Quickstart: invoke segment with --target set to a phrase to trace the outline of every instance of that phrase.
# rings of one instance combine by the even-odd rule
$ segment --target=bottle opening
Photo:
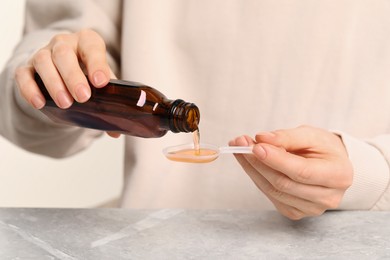
[[[179,99],[175,100],[172,106],[169,123],[171,131],[176,133],[179,132],[193,132],[198,129],[198,127],[200,120],[200,113],[198,108],[195,104],[191,103]]]

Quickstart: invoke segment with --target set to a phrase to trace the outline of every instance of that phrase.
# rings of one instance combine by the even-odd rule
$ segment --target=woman
[[[17,145],[34,152],[56,157],[68,156],[88,146],[100,133],[94,130],[58,125],[45,118],[39,110],[45,102],[33,79],[34,71],[38,72],[56,103],[61,109],[67,109],[74,102],[87,102],[91,92],[84,71],[95,88],[103,87],[113,77],[142,82],[158,89],[169,97],[180,98],[196,103],[200,109],[202,142],[223,145],[230,140],[229,145],[253,146],[253,155],[236,155],[239,165],[230,157],[224,157],[211,164],[199,165],[172,163],[161,156],[162,147],[190,141],[191,137],[184,134],[171,134],[161,139],[144,139],[126,136],[125,185],[121,206],[137,208],[238,208],[255,209],[275,207],[280,213],[292,219],[320,215],[328,209],[389,209],[389,142],[390,111],[389,107],[390,28],[389,7],[385,0],[374,4],[363,1],[221,1],[103,1],[53,1],[35,0],[27,2],[25,35],[1,76],[1,133]]]

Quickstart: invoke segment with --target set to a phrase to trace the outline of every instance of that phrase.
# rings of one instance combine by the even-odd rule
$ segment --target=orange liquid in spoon
[[[210,149],[204,148],[199,148],[199,150],[193,149],[184,149],[176,151],[170,152],[166,155],[167,158],[173,161],[183,162],[194,163],[205,163],[213,161],[218,158],[218,151]]]
[[[200,137],[199,130],[197,130],[193,132],[193,136],[194,148],[192,149],[188,148],[169,152],[166,155],[167,158],[173,161],[193,163],[205,163],[213,161],[218,158],[218,150],[214,150],[209,148],[201,148],[200,145]]]

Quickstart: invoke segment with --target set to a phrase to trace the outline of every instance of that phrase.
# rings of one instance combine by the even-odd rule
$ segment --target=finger
[[[96,87],[102,87],[106,85],[109,81],[111,73],[110,67],[107,62],[106,51],[106,46],[103,39],[95,32],[91,30],[83,30],[78,33],[79,38],[78,47],[78,52],[83,63],[86,67],[88,73],[88,77],[92,83]]]
[[[340,202],[343,195],[343,191],[342,190],[315,185],[310,185],[299,183],[291,179],[284,174],[276,171],[263,164],[258,160],[253,160],[255,161],[248,160],[251,165],[257,171],[272,185],[272,189],[270,189],[270,193],[275,197],[283,196],[288,195],[295,199],[296,198],[306,201],[310,201],[321,208],[328,209],[333,208],[337,208]],[[283,202],[287,204],[288,203],[285,199],[289,200],[289,198],[284,198]],[[291,204],[298,208],[301,208],[297,205]],[[311,214],[315,214],[315,212]]]
[[[328,154],[330,152],[338,154],[342,153],[332,145],[335,141],[340,142],[335,135],[331,134],[327,131],[323,129],[303,125],[296,128],[288,129],[277,130],[272,132],[262,132],[257,134],[255,138],[256,142],[261,143],[266,143],[271,144],[275,146],[282,147],[288,151],[294,152],[295,151],[299,151],[302,153],[306,152],[308,157],[310,155],[311,149],[315,148],[316,150],[321,149]]]
[[[40,76],[51,97],[52,97],[57,106],[64,109],[68,108],[73,104],[73,99],[66,87],[52,60],[51,52],[48,48],[43,48],[34,55],[32,59],[32,63],[35,69]]]
[[[289,151],[302,150],[307,149],[313,147],[312,137],[311,139],[312,132],[307,130],[305,127],[297,127],[297,128],[277,130],[272,132],[262,132],[255,135],[255,140],[260,143],[267,143],[271,144],[275,146],[282,147]]]
[[[272,186],[277,190],[304,200],[309,200],[315,203],[323,205],[329,208],[333,208],[337,206],[342,195],[340,192],[322,185],[305,184],[296,181],[284,174],[285,168],[277,168],[273,165],[266,164],[263,158],[261,161],[258,157],[248,156],[240,156],[246,158],[246,162],[249,162],[254,171],[263,175]],[[233,140],[228,144],[233,145],[246,146],[249,145],[255,145],[254,141],[249,136],[241,136]],[[287,155],[299,161],[305,161],[301,163],[305,165],[307,160],[298,156],[288,153],[282,148],[275,148],[282,154]],[[283,162],[287,163],[285,159],[281,159],[281,163],[277,162],[273,163],[278,167]],[[289,169],[295,166],[285,166]]]
[[[288,218],[292,220],[299,220],[307,216],[305,213],[300,210],[290,206],[282,203],[273,199],[270,199],[271,201],[274,205],[277,210],[283,215]]]
[[[279,202],[281,206],[277,209],[282,212],[282,214],[287,216],[291,219],[296,220],[306,217],[319,216],[323,214],[327,209],[317,204],[312,203],[299,199],[301,200],[288,200],[288,204],[281,202]]]
[[[229,145],[232,146],[251,146],[255,144],[255,141],[250,137],[246,135],[241,135],[243,136],[239,136],[229,142]]]
[[[295,213],[302,213],[300,217],[307,216],[318,216],[324,213],[327,208],[321,204],[314,203],[291,195],[283,192],[276,189],[272,186],[268,186],[268,188],[263,192],[268,195],[266,196],[268,197],[273,199],[273,200],[278,202],[284,207],[288,206],[292,209],[295,209],[299,211]]]
[[[276,171],[280,172],[286,175],[291,179],[299,183],[331,187],[338,187],[339,173],[332,168],[332,162],[320,159],[313,158],[309,159],[290,153],[281,148],[276,147],[265,143],[255,145],[253,149],[254,154],[260,161]]]
[[[52,43],[52,56],[53,62],[57,69],[62,79],[69,91],[73,97],[77,101],[81,103],[86,102],[90,98],[91,94],[91,90],[87,80],[80,66],[76,52],[77,50],[77,41],[73,35],[69,35],[63,39],[58,40]]]
[[[34,71],[33,67],[29,66],[25,66],[23,67],[19,67],[15,72],[15,80],[19,91],[23,98],[33,106],[34,108],[39,109],[44,108],[46,101],[38,86],[35,81],[34,76]]]
[[[274,190],[271,185],[251,164],[248,159],[254,155],[246,155],[238,154],[234,156],[242,167],[258,188],[260,190],[261,190],[274,205],[280,213],[287,217],[291,219],[297,220],[309,215],[299,209],[283,202],[280,198],[287,198],[285,197],[279,197],[275,196],[275,192],[273,193],[269,190]]]
[[[237,160],[255,184],[272,202],[281,213],[291,219],[300,219],[306,216],[316,216],[322,214],[326,208],[320,204],[317,204],[307,200],[287,193],[274,187],[272,183],[263,176],[264,172],[269,172],[274,171],[267,166],[263,164],[253,155],[236,155]],[[247,146],[256,144],[249,136],[244,136],[236,137],[236,139],[230,142],[230,145]]]
[[[327,208],[324,204],[312,201],[312,197],[303,197],[299,192],[299,190],[294,192],[300,196],[296,196],[285,191],[292,188],[286,185],[298,184],[285,176],[285,182],[276,183],[272,183],[273,179],[272,178],[268,179],[266,178],[275,175],[283,176],[282,173],[277,172],[261,162],[253,155],[240,155],[236,157],[240,163],[257,186],[269,198],[271,198],[283,204],[299,210],[307,216],[316,216],[322,214]],[[236,139],[237,145],[245,145],[248,140],[244,136]],[[294,187],[298,186],[309,194],[307,195],[314,195],[304,188],[314,188],[309,185],[299,184]],[[326,188],[319,187],[319,191],[315,192],[320,198],[329,193],[322,194],[319,192]]]
[[[239,163],[255,184],[260,190],[264,192],[263,188],[267,185],[271,185],[270,184],[253,166],[250,162],[256,160],[255,156],[251,154],[243,155],[245,154],[235,154],[235,157]],[[236,146],[247,146],[250,144],[251,140],[249,137],[245,136],[240,136],[229,142],[229,145]]]

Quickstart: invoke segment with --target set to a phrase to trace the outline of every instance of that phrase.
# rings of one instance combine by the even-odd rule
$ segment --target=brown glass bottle
[[[148,86],[135,82],[120,80],[111,80],[104,88],[97,88],[91,87],[92,92],[91,97],[86,103],[78,103],[75,101],[71,107],[67,109],[62,109],[58,107],[50,96],[38,74],[35,74],[35,79],[46,100],[46,106],[40,110],[54,121],[58,123],[68,124],[82,127],[115,132],[135,136],[147,138],[160,137],[165,135],[169,130],[175,133],[182,132],[192,132],[198,129],[200,117],[199,109],[195,104],[186,102],[180,99],[172,100],[168,99],[161,93],[157,90]]]

